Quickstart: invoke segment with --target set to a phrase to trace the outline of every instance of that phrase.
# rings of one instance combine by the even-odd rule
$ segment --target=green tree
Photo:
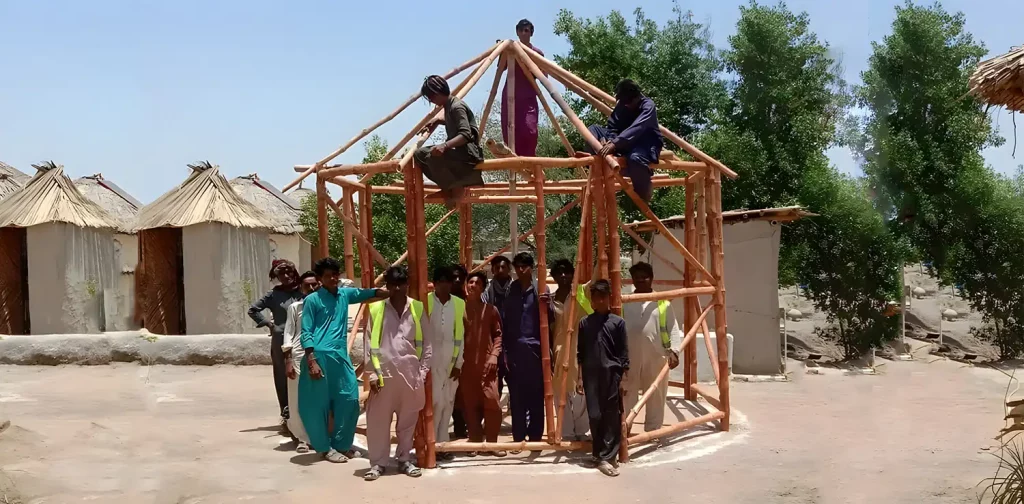
[[[768,7],[754,2],[742,8],[736,34],[729,38],[730,46],[722,55],[733,79],[730,84],[731,100],[719,126],[702,137],[702,147],[742,175],[723,187],[723,201],[728,208],[761,208],[801,204],[819,215],[788,226],[783,234],[780,258],[780,279],[783,283],[798,282],[807,286],[808,297],[829,317],[830,326],[821,331],[842,345],[847,357],[854,357],[896,335],[899,319],[886,315],[889,302],[899,296],[899,268],[902,264],[902,249],[873,208],[859,182],[839,174],[830,164],[824,150],[843,141],[839,130],[851,101],[841,70],[827,47],[810,29],[808,14],[791,12],[783,3]]]
[[[968,76],[987,50],[963,29],[965,21],[963,14],[949,14],[938,4],[923,6],[908,3],[897,8],[891,34],[874,44],[868,70],[862,74],[864,84],[856,90],[859,102],[868,112],[863,140],[858,149],[864,160],[864,169],[871,183],[879,210],[891,219],[891,228],[901,236],[907,237],[925,260],[932,263],[941,277],[948,278],[948,244],[956,242],[963,233],[961,216],[973,212],[974,201],[961,196],[965,180],[977,178],[986,169],[980,151],[983,147],[1000,143],[981,105],[967,94]]]

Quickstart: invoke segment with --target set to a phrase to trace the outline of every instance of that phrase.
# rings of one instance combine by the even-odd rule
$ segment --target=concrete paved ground
[[[314,456],[297,456],[274,432],[276,406],[269,367],[200,367],[116,365],[92,367],[0,366],[0,421],[8,417],[13,425],[0,435],[0,503],[38,503],[93,502],[140,503],[437,502],[598,503],[609,502],[818,503],[962,503],[976,502],[976,484],[995,470],[992,437],[1003,424],[1001,405],[1008,379],[997,371],[944,362],[887,362],[876,376],[847,376],[835,369],[808,376],[798,364],[790,383],[732,383],[736,423],[731,433],[690,432],[691,438],[652,454],[637,453],[618,479],[604,477],[573,462],[546,456],[533,463],[515,457],[502,460],[463,459],[414,481],[404,476],[387,476],[371,484],[358,477],[368,466],[364,459],[337,466],[318,462]]]

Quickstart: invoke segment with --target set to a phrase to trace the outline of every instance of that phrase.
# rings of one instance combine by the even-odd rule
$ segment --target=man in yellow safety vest
[[[364,368],[368,370],[368,379],[371,389],[366,408],[367,440],[371,469],[363,476],[366,481],[376,480],[385,472],[390,454],[392,420],[397,416],[395,432],[398,439],[395,458],[399,465],[399,472],[414,477],[420,477],[421,471],[413,462],[411,452],[418,413],[424,407],[425,395],[424,385],[431,358],[432,328],[422,303],[408,297],[408,273],[405,267],[390,267],[383,277],[389,293],[389,299],[371,304],[364,339]]]
[[[640,397],[655,381],[666,362],[674,369],[679,363],[678,355],[672,348],[672,340],[681,341],[683,335],[678,325],[669,300],[625,303],[622,309],[627,331],[631,369],[623,383],[624,394],[623,403],[625,415],[635,406]],[[664,413],[668,385],[667,379],[659,383],[654,393],[646,403],[645,414],[645,432],[663,427]],[[629,269],[635,293],[653,293],[654,273],[650,263],[638,262]]]
[[[433,276],[434,291],[427,296],[427,312],[432,330],[430,333],[433,338],[430,342],[432,353],[430,365],[432,380],[433,417],[435,430],[435,438],[437,442],[450,442],[449,425],[451,420],[464,357],[463,352],[466,321],[466,305],[464,300],[453,295],[454,273],[451,268],[442,266],[435,269]],[[443,460],[452,460],[454,453],[444,453],[437,456]]]

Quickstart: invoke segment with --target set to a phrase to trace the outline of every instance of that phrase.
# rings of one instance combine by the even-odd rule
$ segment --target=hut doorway
[[[18,228],[9,227],[0,229],[0,334],[15,335],[25,335],[30,334],[30,324],[28,296],[27,232],[25,228]]]
[[[136,273],[137,286],[136,291],[141,316],[140,325],[155,334],[170,335],[185,335],[184,282],[182,236],[181,228],[163,227],[139,231],[139,267]]]

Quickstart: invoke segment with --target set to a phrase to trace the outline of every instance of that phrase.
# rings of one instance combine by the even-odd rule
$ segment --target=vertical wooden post
[[[424,183],[421,168],[415,163],[410,163],[412,167],[412,179],[406,179],[407,184],[412,183],[414,196],[409,205],[409,209],[415,216],[413,241],[408,243],[409,250],[416,249],[416,261],[408,264],[416,271],[417,284],[410,286],[410,294],[416,299],[425,303],[427,299],[427,285],[428,281],[427,266],[425,216]],[[424,385],[425,403],[420,415],[420,422],[424,433],[425,451],[423,463],[425,468],[434,468],[436,464],[436,452],[431,373],[428,372]]]
[[[576,321],[578,305],[577,298],[577,292],[579,285],[583,284],[589,276],[584,265],[584,259],[587,255],[585,246],[579,245],[575,261],[575,273],[573,283],[564,309],[568,311],[567,318],[570,322],[567,326],[564,336],[555,334],[562,339],[560,344],[563,349],[560,362],[555,364],[561,366],[562,376],[557,390],[559,394],[555,438],[558,443],[562,440],[562,430],[564,423],[564,412],[567,400],[568,391],[567,387],[569,363],[569,359],[576,359],[576,355],[569,354],[568,349],[572,347],[572,339],[579,336],[575,334],[578,327],[572,321]],[[591,229],[590,223],[591,215],[591,201],[593,193],[592,179],[588,179],[581,202],[581,222],[578,243],[583,244]],[[592,170],[591,175],[595,174]]]
[[[697,243],[694,225],[694,208],[695,186],[691,181],[685,185],[684,236],[684,245],[692,251]],[[695,383],[693,371],[696,364],[695,345],[687,344],[683,347],[682,361],[684,378],[684,397],[688,400],[696,400],[696,392],[691,388]],[[694,312],[694,298],[687,296],[684,300],[684,323],[685,331],[689,331],[699,315]],[[694,269],[688,262],[684,262],[684,287],[693,287]]]
[[[320,258],[329,257],[329,252],[328,218],[327,207],[327,201],[328,195],[325,180],[317,177],[316,184],[317,202],[318,243],[317,248]]]
[[[508,64],[507,68],[505,106],[506,110],[507,146],[513,154],[516,154],[515,125],[516,114],[515,107],[515,92],[517,61],[515,57],[506,57]],[[510,207],[510,215],[509,219],[510,231],[511,253],[513,257],[518,253],[519,244],[518,235],[518,204],[512,203]],[[510,169],[508,173],[509,189],[509,195],[515,194],[517,179],[516,171]]]
[[[716,169],[709,170],[710,182],[706,187],[706,198],[710,200],[707,206],[707,222],[710,238],[711,274],[717,279],[714,300],[715,327],[718,355],[718,363],[720,376],[719,383],[719,398],[724,416],[720,423],[722,431],[728,431],[730,422],[730,410],[727,327],[725,297],[726,293],[724,275],[723,218],[721,204],[721,172]]]
[[[607,225],[607,218],[605,188],[603,172],[600,164],[594,164],[590,170],[597,172],[593,179],[595,186],[595,196],[593,199],[595,207],[596,221],[597,251],[597,267],[595,271],[597,279],[607,279],[609,275],[608,262],[609,261],[607,243],[609,235]]]
[[[538,302],[542,368],[547,435],[548,441],[554,443],[556,436],[556,424],[551,375],[551,340],[549,331],[548,308],[548,304],[543,302]],[[535,208],[536,218],[536,226],[534,235],[537,251],[537,282],[538,296],[547,291],[546,236],[544,187],[544,175],[543,170],[538,164],[533,171],[535,194],[537,199]]]
[[[348,279],[355,281],[354,236],[355,227],[350,222],[345,221],[345,232],[343,241],[344,249],[344,254],[345,274]],[[353,190],[346,187],[343,190],[342,209],[344,213],[354,220],[356,218],[354,210],[353,197]],[[360,215],[358,222],[362,222],[362,215]]]

